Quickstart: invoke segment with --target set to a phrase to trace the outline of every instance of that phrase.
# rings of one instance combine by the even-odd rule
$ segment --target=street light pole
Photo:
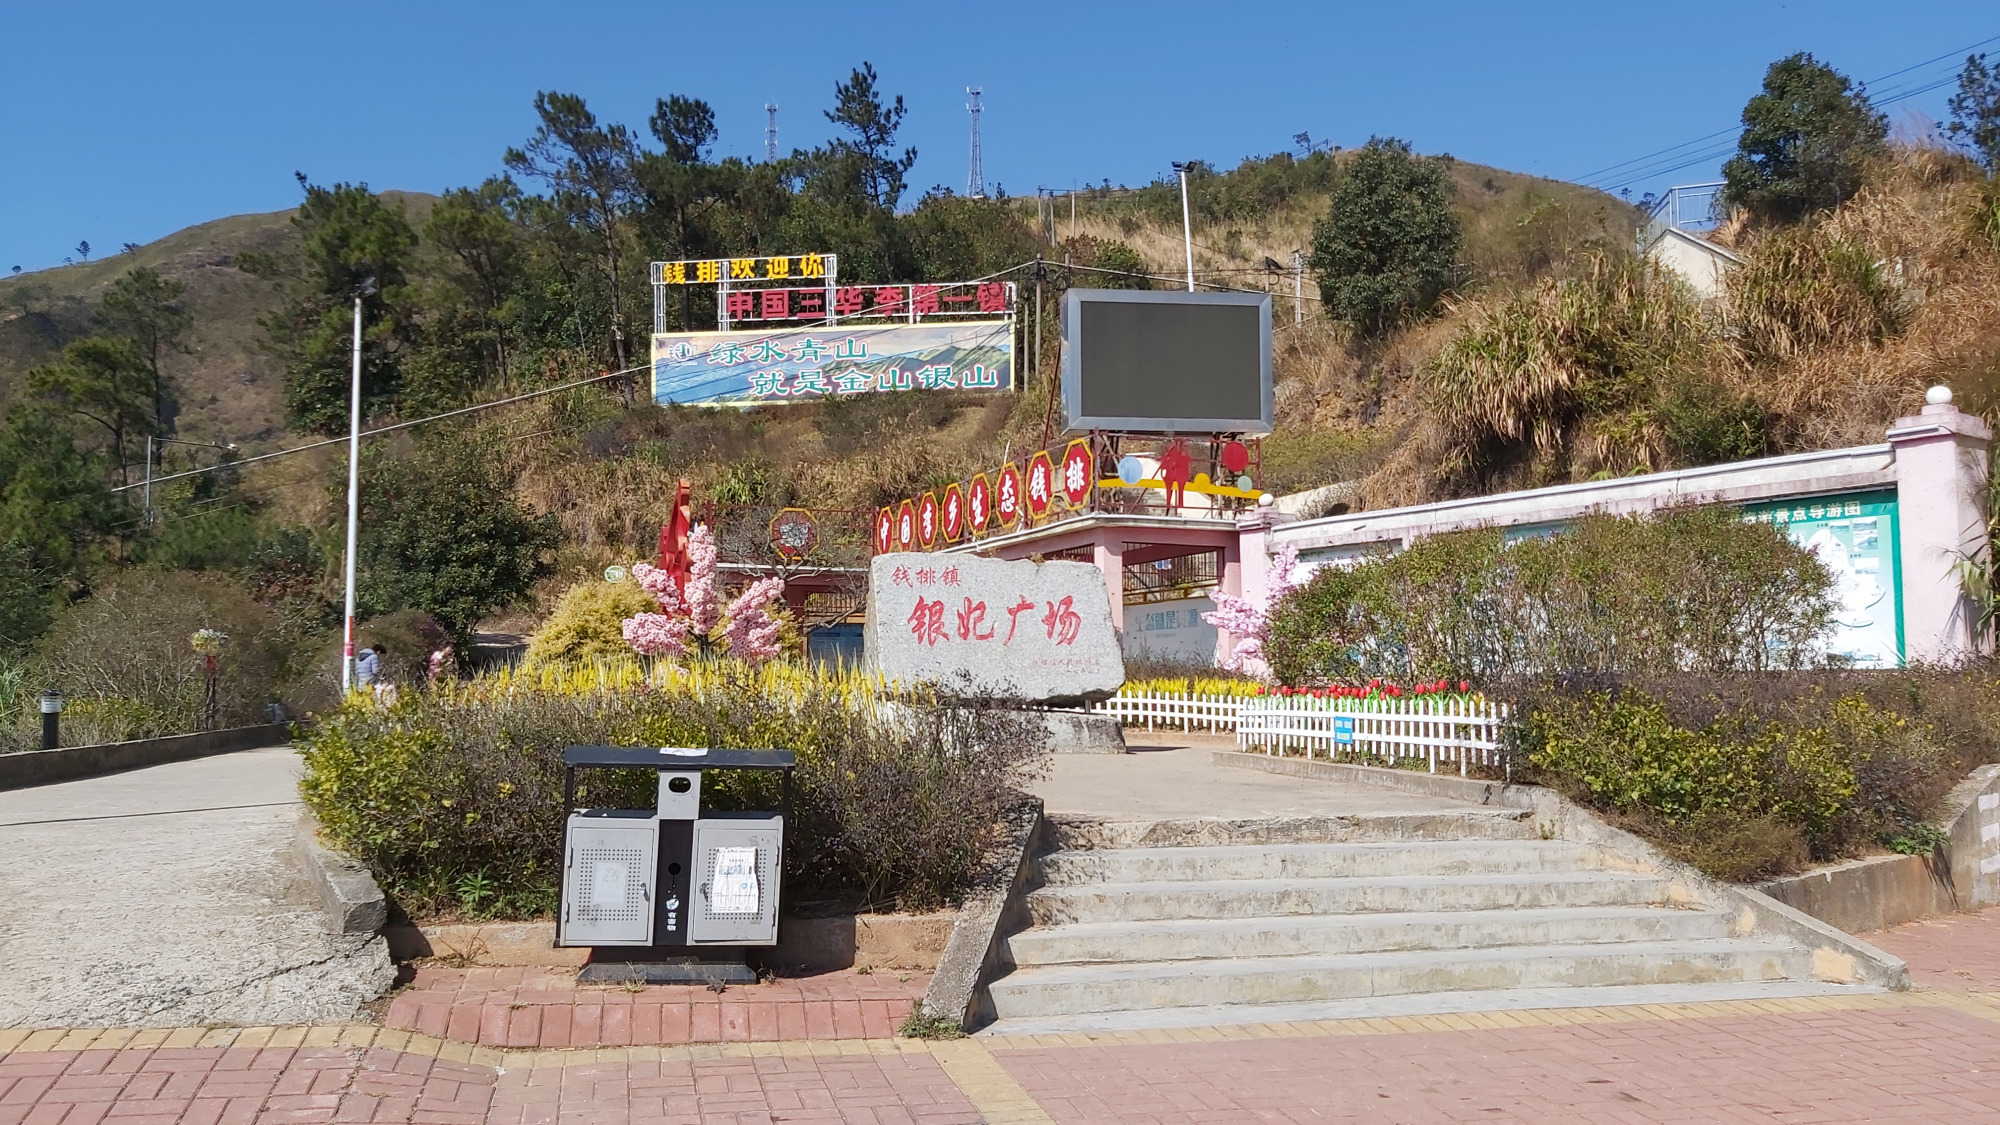
[[[1192,257],[1191,224],[1187,185],[1187,163],[1174,162],[1173,167],[1179,175],[1179,179],[1183,214],[1184,238],[1186,261],[1187,291],[1195,292],[1194,267]]]
[[[358,514],[359,448],[361,425],[361,364],[363,299],[366,286],[355,295],[352,345],[351,412],[345,558],[344,635],[342,677],[343,694],[351,690],[354,667],[356,595],[355,586]]]

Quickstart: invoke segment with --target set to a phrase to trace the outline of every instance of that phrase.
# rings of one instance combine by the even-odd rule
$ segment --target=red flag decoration
[[[898,509],[896,535],[897,549],[901,551],[910,551],[916,542],[916,520],[912,501],[906,500],[901,502]]]
[[[943,539],[949,543],[957,543],[965,532],[965,505],[963,493],[959,484],[954,481],[945,488],[941,502],[941,531]]]
[[[978,473],[972,478],[967,498],[967,524],[969,532],[975,536],[983,534],[992,515],[992,503],[991,486],[985,473]]]
[[[1060,487],[1061,494],[1072,508],[1082,508],[1087,500],[1094,482],[1094,461],[1088,441],[1084,439],[1075,439],[1067,446],[1063,460]]]
[[[1047,451],[1043,450],[1034,454],[1029,463],[1026,476],[1025,501],[1028,512],[1033,518],[1040,518],[1048,512],[1056,498],[1056,475],[1053,460]]]
[[[878,513],[875,532],[875,544],[877,553],[889,553],[895,546],[895,514],[891,507],[883,506]]]
[[[937,540],[939,528],[939,518],[938,503],[935,493],[925,492],[917,501],[917,531],[918,543],[925,549],[930,549]]]
[[[1013,528],[1019,520],[1022,512],[1023,489],[1021,473],[1016,465],[1009,463],[1000,470],[995,487],[994,510],[999,528]]]

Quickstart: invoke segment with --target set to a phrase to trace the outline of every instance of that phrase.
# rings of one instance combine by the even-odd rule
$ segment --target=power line
[[[1734,139],[1725,147],[1709,146],[1692,155],[1684,151],[1727,136],[1733,138],[1742,132],[1742,125],[1737,125],[1604,167],[1578,177],[1571,181],[1580,185],[1610,191],[1647,179],[1706,163],[1735,149]],[[1877,107],[1895,104],[1947,86],[1956,80],[1956,74],[1939,78],[1921,78],[1891,86],[1870,98]],[[2000,34],[1907,66],[1862,84],[1863,90],[1948,60],[1955,60],[1986,46],[2000,42]]]

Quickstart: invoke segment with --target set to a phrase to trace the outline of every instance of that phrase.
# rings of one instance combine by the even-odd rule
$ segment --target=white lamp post
[[[364,297],[375,291],[374,279],[367,279],[357,291],[354,303],[350,421],[349,466],[345,555],[344,641],[341,679],[343,692],[351,691],[354,672],[356,597],[356,565],[358,514],[359,448],[361,425],[362,324]]]
[[[1178,173],[1183,213],[1184,238],[1186,261],[1187,291],[1192,292],[1196,290],[1192,257],[1191,226],[1187,185],[1187,164],[1182,162],[1173,162],[1172,167]]]

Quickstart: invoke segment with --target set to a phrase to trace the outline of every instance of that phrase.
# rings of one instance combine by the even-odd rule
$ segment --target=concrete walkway
[[[236,1023],[254,1025],[348,1020],[389,985],[394,972],[381,939],[330,935],[293,855],[299,761],[287,747],[230,754],[0,794],[0,1023],[0,1028],[97,1026],[158,1027]]]
[[[1211,756],[1215,750],[1235,750],[1235,740],[1227,736],[1127,730],[1128,754],[1055,754],[1049,776],[1031,787],[1050,815],[1073,814],[1137,820],[1219,817],[1234,818],[1463,812],[1473,805],[1448,799],[1407,794],[1371,786],[1319,780],[1302,783],[1299,779],[1215,765]]]

